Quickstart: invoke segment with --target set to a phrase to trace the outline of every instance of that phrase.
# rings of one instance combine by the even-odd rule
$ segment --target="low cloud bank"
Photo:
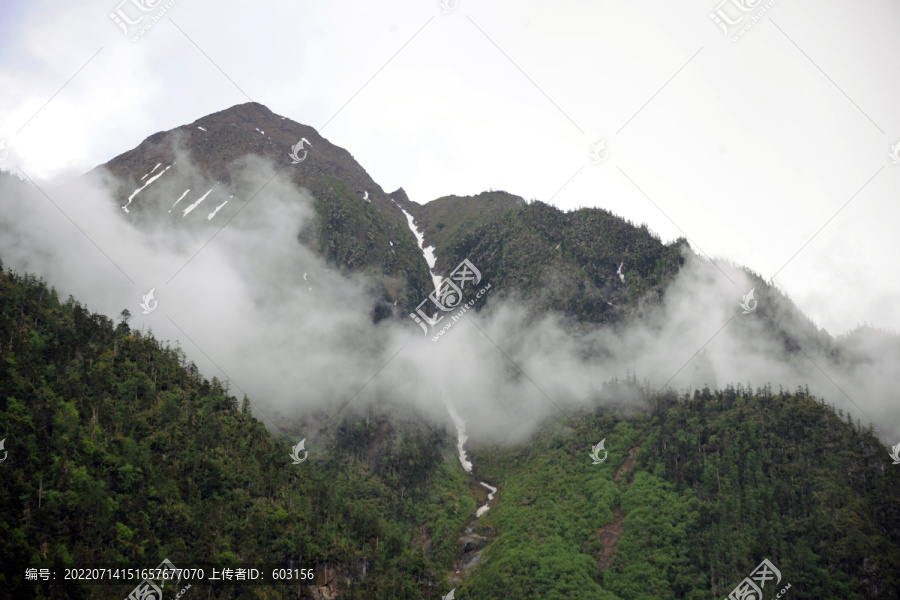
[[[900,366],[897,336],[856,336],[839,347],[810,343],[810,324],[776,319],[787,313],[788,301],[743,270],[690,257],[660,303],[647,308],[643,318],[617,328],[585,326],[553,313],[534,319],[523,302],[492,289],[482,312],[469,311],[436,344],[405,314],[372,324],[375,285],[366,276],[341,274],[298,241],[298,232],[315,224],[311,197],[258,157],[245,158],[228,187],[208,181],[181,155],[177,167],[135,195],[126,214],[114,197],[112,180],[100,173],[62,188],[41,191],[10,176],[0,177],[0,257],[8,268],[41,276],[64,297],[71,295],[91,309],[115,319],[124,308],[132,312],[131,326],[180,344],[205,375],[231,381],[231,393],[246,392],[257,404],[256,415],[270,423],[324,410],[331,416],[352,397],[349,412],[382,397],[408,405],[453,430],[440,390],[448,390],[473,442],[520,443],[547,419],[593,405],[604,382],[631,374],[657,388],[721,387],[739,383],[793,390],[802,385],[867,425],[872,420],[885,441],[900,440],[900,416],[891,400]],[[754,312],[744,315],[738,302],[754,286],[759,304]],[[158,305],[145,315],[139,303],[152,288]],[[210,188],[214,191],[186,216],[182,212]],[[803,351],[784,352],[795,341]],[[192,190],[174,206],[187,186]],[[781,332],[767,316],[783,324]]]

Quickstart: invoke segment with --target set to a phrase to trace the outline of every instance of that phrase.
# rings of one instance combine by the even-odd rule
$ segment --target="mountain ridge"
[[[29,584],[6,566],[43,563],[158,564],[159,560],[269,563],[316,568],[316,585],[291,591],[304,600],[377,598],[438,600],[455,584],[459,598],[603,600],[707,600],[727,595],[764,557],[774,561],[793,585],[791,597],[897,600],[900,587],[900,482],[875,427],[798,387],[795,392],[733,383],[763,354],[778,365],[800,362],[830,379],[838,365],[861,373],[854,386],[837,389],[868,404],[895,393],[895,385],[864,387],[900,349],[898,335],[861,328],[837,339],[816,327],[788,297],[753,272],[694,255],[684,239],[665,244],[651,232],[600,208],[566,211],[495,189],[472,196],[446,196],[420,206],[401,189],[386,195],[346,151],[253,104],[245,104],[151,136],[91,174],[117,181],[116,216],[137,227],[178,223],[211,234],[256,200],[240,177],[248,164],[309,192],[314,224],[294,237],[342,274],[363,274],[381,288],[371,299],[371,330],[359,318],[343,331],[344,351],[318,361],[328,312],[276,313],[263,341],[239,349],[262,357],[241,373],[241,361],[218,362],[241,380],[271,359],[276,377],[307,368],[311,377],[290,382],[347,377],[348,353],[373,356],[373,379],[383,371],[380,333],[420,333],[404,314],[434,290],[426,262],[402,211],[410,213],[437,254],[439,275],[468,258],[494,290],[466,318],[494,325],[495,311],[523,309],[509,327],[489,328],[495,347],[421,343],[449,353],[428,355],[421,345],[391,365],[396,379],[376,382],[365,400],[339,387],[295,385],[269,430],[253,417],[250,398],[231,395],[231,381],[207,380],[184,352],[130,326],[128,310],[115,321],[57,293],[33,275],[0,270],[0,426],[6,439],[8,485],[0,487],[0,586],[12,581],[19,596],[64,597],[51,584]],[[476,517],[486,493],[465,471],[446,415],[429,403],[436,366],[456,385],[471,378],[469,411],[473,472],[498,488],[488,512]],[[610,357],[636,326],[636,360],[659,345],[675,359],[643,363],[640,382],[633,366]],[[206,192],[217,203],[236,192],[221,212],[184,211],[175,200],[187,186],[192,204]],[[528,407],[540,417],[523,441],[498,441]],[[223,600],[272,597],[272,589],[211,588],[207,595]],[[283,332],[312,334],[306,353],[285,352]],[[299,134],[312,141],[306,160],[294,166],[287,154]],[[537,389],[561,409],[543,417],[526,393]],[[737,275],[757,292],[752,311],[738,304],[748,291],[724,282]],[[477,412],[498,399],[502,405],[486,435]],[[667,389],[672,363],[683,366],[685,393]],[[584,345],[543,345],[551,322],[559,340],[587,340]],[[287,453],[303,438],[309,459],[292,465]],[[603,439],[610,459],[595,464],[586,453]],[[709,347],[719,329],[735,336],[733,346]],[[81,586],[72,598],[108,597],[103,589]],[[733,357],[727,377],[715,369],[721,356]],[[321,389],[334,395],[332,404],[314,404]],[[314,322],[308,327],[283,319],[284,313]],[[241,336],[209,342],[240,346]],[[707,304],[700,295],[729,288]],[[607,362],[628,374],[608,376]],[[326,304],[312,296],[300,309]],[[785,370],[765,374],[777,384]],[[268,397],[251,399],[268,409]],[[0,189],[12,193],[4,174]]]
[[[495,291],[473,307],[477,312],[507,297],[525,300],[534,316],[553,310],[590,324],[615,325],[642,318],[662,304],[671,285],[693,253],[685,237],[664,244],[646,225],[638,226],[599,207],[566,211],[501,190],[492,190],[469,196],[447,195],[422,204],[410,200],[402,187],[387,194],[348,151],[331,143],[313,128],[276,114],[260,103],[250,102],[221,110],[184,125],[148,136],[141,144],[91,171],[92,175],[109,174],[118,182],[117,193],[122,203],[158,165],[173,165],[179,155],[198,166],[204,177],[227,188],[237,162],[251,154],[268,159],[296,185],[313,193],[318,222],[313,231],[298,232],[298,237],[341,271],[361,271],[378,276],[378,291],[372,317],[405,319],[433,290],[430,272],[403,213],[411,214],[424,238],[424,245],[434,247],[437,259],[435,274],[445,275],[466,258],[479,269]],[[841,344],[849,343],[818,329],[789,298],[751,271],[744,269],[756,284],[757,299],[768,307],[768,330],[791,354],[809,348],[838,357]],[[304,161],[294,166],[288,152],[302,137],[311,141]],[[712,276],[722,276],[721,261],[707,260],[706,268]],[[236,194],[235,206],[246,206],[252,199]],[[142,211],[140,195],[130,204],[135,214]],[[190,191],[198,196],[210,184],[192,185]],[[224,222],[236,209],[226,205],[220,220]],[[474,299],[474,290],[463,290],[465,301]],[[173,189],[170,200],[179,195],[181,187]],[[165,218],[161,207],[153,218]],[[735,299],[749,290],[735,290]],[[249,196],[257,189],[240,190]]]
[[[390,314],[395,303],[409,310],[430,292],[430,276],[397,202],[410,202],[402,188],[388,195],[369,175],[348,151],[331,143],[313,128],[279,116],[260,104],[252,102],[225,109],[176,128],[150,135],[133,149],[120,154],[87,174],[106,183],[131,220],[139,221],[179,218],[178,211],[187,211],[180,218],[202,222],[202,213],[193,210],[194,204],[204,201],[203,191],[208,189],[214,203],[224,200],[222,214],[210,213],[207,219],[212,227],[219,227],[252,202],[265,195],[266,181],[236,186],[234,171],[249,156],[258,156],[269,162],[298,188],[308,189],[315,197],[318,220],[313,229],[297,233],[301,240],[314,248],[339,269],[360,270],[383,276],[379,283],[380,305],[373,310],[378,319]],[[309,141],[298,154],[304,159],[296,165],[289,154],[302,138]],[[151,179],[174,166],[173,170],[144,192]]]

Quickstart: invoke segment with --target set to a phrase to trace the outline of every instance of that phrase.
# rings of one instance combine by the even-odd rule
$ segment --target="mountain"
[[[638,227],[602,209],[583,209],[567,213],[538,201],[527,203],[522,199],[500,190],[469,197],[451,196],[440,198],[410,211],[424,228],[426,245],[436,246],[438,271],[448,271],[466,257],[479,266],[497,289],[520,294],[529,300],[537,313],[556,310],[596,324],[620,320],[643,302],[656,303],[668,283],[683,263],[681,248],[687,240],[678,240],[666,246],[645,227]]]
[[[590,323],[603,324],[626,321],[659,303],[684,264],[687,241],[681,238],[666,245],[644,225],[638,226],[597,207],[566,212],[538,201],[530,202],[504,191],[491,191],[468,197],[447,196],[422,204],[411,201],[402,188],[386,194],[349,152],[331,143],[311,127],[280,116],[252,101],[209,115],[189,124],[150,136],[137,147],[96,168],[90,175],[105,180],[128,218],[136,223],[177,224],[188,222],[215,232],[253,202],[264,202],[269,176],[249,183],[235,174],[246,172],[248,157],[262,157],[299,189],[311,192],[318,221],[313,229],[298,232],[298,238],[338,269],[378,276],[381,302],[372,310],[377,318],[406,316],[433,290],[430,273],[403,211],[413,216],[426,246],[435,247],[435,274],[447,274],[464,259],[469,259],[498,292],[497,296],[513,295],[526,300],[535,315],[552,309]],[[758,277],[759,296],[780,304],[776,327],[801,338],[792,343],[803,347],[828,345],[823,336],[787,298]],[[288,154],[301,139],[307,140],[299,154],[306,157],[297,165]],[[706,270],[715,275],[717,266],[709,263]],[[478,311],[493,300],[477,305]]]
[[[724,597],[766,558],[779,570],[779,581],[762,586],[768,596],[788,586],[792,599],[898,599],[900,591],[900,471],[890,464],[887,449],[867,430],[800,391],[794,394],[732,387],[680,395],[642,390],[636,380],[609,382],[601,392],[606,401],[546,430],[523,447],[480,445],[472,452],[481,476],[489,477],[500,490],[490,511],[478,519],[473,514],[487,494],[460,467],[451,435],[386,399],[364,415],[348,416],[297,465],[287,455],[299,438],[278,439],[251,415],[249,398],[239,401],[220,380],[206,380],[180,350],[89,310],[70,297],[65,303],[39,279],[0,268],[0,417],[6,454],[0,466],[0,598],[125,598],[137,582],[119,581],[104,585],[25,581],[25,568],[157,566],[165,558],[181,569],[204,562],[207,569],[249,564],[314,570],[314,585],[262,586],[193,583],[192,596],[222,599],[287,597],[322,600],[355,598],[438,599],[453,589],[459,599],[707,599]],[[615,402],[636,394],[644,398],[644,409],[622,411]],[[596,444],[602,431],[606,450],[599,465],[587,459],[587,450]]]
[[[186,221],[216,232],[253,202],[264,202],[269,179],[249,182],[234,175],[245,166],[246,157],[260,157],[271,162],[280,174],[287,176],[292,183],[313,193],[318,221],[314,229],[296,232],[301,240],[324,256],[335,268],[377,275],[382,303],[374,310],[379,319],[390,313],[395,302],[407,313],[433,289],[428,269],[398,203],[408,201],[402,188],[388,195],[347,152],[318,134],[313,128],[276,115],[260,103],[247,103],[201,118],[193,123],[152,135],[137,146],[93,170],[89,176],[106,181],[128,218],[136,223],[167,223],[180,226]],[[307,140],[296,156],[305,158],[297,165],[289,155],[300,139]]]
[[[104,564],[154,567],[166,558],[178,566],[252,564],[314,570],[313,586],[196,585],[188,593],[199,598],[409,599],[449,597],[485,599],[707,599],[727,597],[765,559],[780,572],[763,590],[765,597],[814,598],[900,599],[900,472],[876,432],[886,423],[845,414],[826,393],[862,406],[889,407],[896,395],[895,368],[900,362],[900,336],[865,326],[837,338],[820,329],[781,291],[747,269],[696,256],[683,238],[666,244],[648,230],[599,208],[565,211],[500,190],[415,203],[401,189],[387,194],[348,153],[309,128],[249,102],[154,135],[86,176],[110,189],[123,223],[150,231],[184,229],[210,236],[277,195],[310,205],[313,217],[296,231],[296,242],[317,253],[332,270],[372,282],[368,316],[353,321],[337,369],[318,361],[322,346],[290,356],[289,369],[313,363],[317,379],[347,377],[350,353],[380,354],[376,332],[388,330],[399,338],[420,333],[407,316],[435,289],[429,267],[405,214],[437,256],[435,275],[446,276],[467,259],[493,288],[468,317],[486,327],[512,310],[514,327],[499,330],[494,354],[505,360],[488,387],[459,363],[433,363],[425,350],[421,373],[405,355],[398,376],[364,402],[348,394],[319,410],[281,411],[268,429],[257,420],[270,398],[232,395],[231,383],[205,377],[183,350],[131,326],[127,309],[115,322],[25,270],[0,269],[0,436],[6,456],[0,463],[0,598],[126,598],[136,582],[102,586],[24,581],[24,567]],[[477,405],[508,402],[507,420],[493,424],[497,438],[531,405],[514,391],[545,384],[534,372],[545,366],[548,380],[584,379],[562,398],[545,386],[563,408],[515,443],[485,435],[465,439],[466,420],[447,409],[445,424],[409,394],[433,395],[439,369],[470,379]],[[279,333],[301,331],[306,322],[258,322],[263,341],[239,350],[274,361],[287,347]],[[0,218],[0,235],[29,250],[26,226]],[[0,173],[0,201],[32,192],[26,184]],[[492,368],[474,346],[448,356],[461,363],[469,353],[485,373]],[[299,385],[288,394],[306,400],[316,392]],[[53,256],[54,248],[34,248],[36,257]],[[680,372],[679,393],[665,385]],[[289,457],[302,440],[302,462]]]

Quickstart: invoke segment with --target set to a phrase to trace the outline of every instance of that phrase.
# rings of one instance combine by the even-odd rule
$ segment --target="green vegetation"
[[[152,336],[88,311],[72,299],[60,304],[55,293],[33,277],[10,273],[0,274],[0,369],[0,439],[5,438],[9,458],[0,465],[4,483],[0,488],[0,586],[15,597],[55,598],[61,591],[44,587],[37,593],[23,581],[25,563],[125,563],[154,567],[165,557],[176,563],[244,561],[313,567],[335,579],[333,588],[353,577],[355,590],[344,598],[417,598],[448,566],[450,535],[444,535],[432,558],[409,543],[414,529],[423,524],[430,531],[458,531],[473,509],[460,468],[433,449],[452,444],[448,435],[428,429],[395,431],[387,423],[344,422],[334,436],[345,443],[371,442],[377,434],[386,434],[371,462],[338,453],[294,467],[288,457],[289,446],[256,421],[220,381],[203,379],[181,350],[164,347]],[[274,598],[291,588],[225,588],[210,597]],[[110,589],[85,586],[68,598],[109,598]],[[115,592],[124,598],[131,587]]]
[[[374,276],[381,288],[376,296],[386,298],[378,317],[386,316],[395,300],[410,313],[433,289],[429,272],[413,235],[405,221],[392,214],[385,215],[377,205],[364,201],[338,177],[322,176],[310,186],[315,198],[315,207],[318,218],[318,229],[301,233],[301,238],[319,252],[327,261],[343,271],[363,272]]]
[[[65,591],[50,585],[25,585],[22,569],[26,563],[127,563],[154,566],[167,557],[176,565],[197,562],[262,562],[314,568],[343,599],[437,599],[452,587],[447,578],[462,555],[460,539],[478,504],[471,483],[455,459],[452,436],[414,417],[347,416],[300,466],[290,465],[288,440],[279,439],[248,414],[249,403],[230,395],[226,383],[205,380],[179,349],[166,347],[145,332],[91,313],[72,298],[63,303],[39,279],[0,271],[0,439],[6,438],[7,461],[0,463],[0,594],[12,597],[124,598],[129,590],[86,586]],[[457,586],[457,599],[721,599],[765,557],[780,569],[792,599],[898,598],[900,574],[900,474],[872,433],[800,391],[791,393],[728,387],[720,392],[654,395],[630,381],[603,386],[604,402],[639,393],[649,399],[645,411],[624,413],[610,408],[546,427],[524,446],[473,449],[479,475],[500,488],[493,507],[477,524],[485,539],[482,559]],[[311,598],[309,588],[221,587],[191,591],[197,598]],[[604,437],[609,459],[592,465],[586,452]],[[610,531],[619,537],[608,557]]]
[[[539,314],[554,309],[590,322],[605,323],[620,320],[646,303],[657,303],[665,287],[683,263],[682,247],[687,241],[680,239],[666,246],[644,226],[639,227],[602,209],[588,208],[565,212],[537,200],[528,204],[505,192],[487,192],[473,197],[447,197],[432,202],[419,209],[426,224],[426,242],[435,244],[439,270],[449,271],[465,258],[471,260],[499,294],[517,293],[528,299],[532,310]],[[624,283],[617,272],[621,264],[625,278]]]
[[[791,585],[790,599],[899,598],[900,580],[900,472],[891,468],[887,450],[871,433],[808,396],[806,392],[772,394],[768,387],[752,391],[730,387],[716,394],[706,389],[679,398],[673,394],[655,398],[653,410],[627,417],[604,414],[579,419],[577,423],[534,440],[526,455],[520,450],[486,449],[474,455],[483,475],[501,486],[502,498],[487,517],[500,533],[484,566],[476,571],[461,591],[472,598],[517,598],[658,600],[723,598],[766,557],[770,558]],[[617,507],[625,516],[609,568],[598,571],[601,547],[598,528],[610,528]],[[609,459],[600,465],[591,465],[586,450],[605,436]],[[632,448],[639,448],[632,473],[623,476],[619,489],[612,480]]]

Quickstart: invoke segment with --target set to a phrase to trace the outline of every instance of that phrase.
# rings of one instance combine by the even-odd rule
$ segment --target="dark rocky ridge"
[[[345,149],[331,143],[311,127],[277,115],[261,104],[250,102],[208,115],[188,124],[149,136],[141,144],[93,170],[91,174],[111,181],[119,206],[128,206],[129,218],[135,222],[168,219],[174,227],[189,222],[218,229],[259,194],[261,189],[237,185],[233,177],[242,160],[253,155],[267,159],[296,186],[311,191],[319,221],[314,231],[298,232],[298,237],[341,270],[366,271],[380,278],[376,318],[410,310],[432,291],[428,269],[398,204],[412,205],[402,188],[388,195]],[[185,216],[179,213],[209,189],[215,190],[203,208]],[[300,164],[292,164],[290,149],[304,137],[310,143],[304,145],[307,156]],[[128,198],[138,189],[167,167],[171,170],[128,203]],[[226,199],[230,200],[215,220],[207,218],[208,208]],[[173,204],[188,187],[191,193],[173,210]]]
[[[227,184],[231,182],[233,163],[247,155],[254,154],[268,158],[278,167],[290,167],[292,162],[288,155],[292,146],[305,137],[311,144],[305,145],[308,155],[294,175],[293,180],[299,185],[308,187],[317,179],[325,175],[339,178],[361,196],[368,190],[370,200],[389,207],[393,205],[384,191],[355,160],[348,151],[331,143],[312,127],[298,123],[274,113],[262,104],[252,102],[235,106],[201,118],[192,123],[149,136],[137,147],[114,158],[103,166],[114,175],[124,180],[149,172],[157,163],[170,164],[176,160],[175,147],[188,151],[193,163],[201,166],[213,180]]]
[[[403,188],[387,194],[348,151],[323,138],[314,128],[277,115],[261,104],[250,102],[202,117],[195,122],[149,136],[137,147],[118,156],[94,171],[113,175],[120,183],[118,197],[122,204],[142,184],[141,178],[162,162],[155,174],[185,155],[201,173],[202,182],[190,181],[197,173],[179,172],[180,162],[148,189],[171,186],[165,196],[170,205],[187,186],[195,193],[211,186],[229,188],[239,161],[252,154],[265,158],[290,176],[292,183],[313,193],[319,221],[317,230],[297,235],[338,269],[369,272],[380,279],[381,294],[374,315],[403,318],[433,291],[428,268],[401,208],[410,213],[437,255],[436,273],[446,275],[465,258],[473,262],[495,291],[474,307],[477,311],[507,295],[526,300],[536,315],[554,309],[578,320],[600,324],[620,323],[639,317],[662,301],[668,285],[683,267],[686,239],[665,244],[644,225],[638,226],[600,208],[588,208],[565,212],[538,201],[529,202],[509,192],[493,190],[472,196],[449,195],[421,205],[409,199]],[[834,355],[840,352],[827,332],[819,331],[789,299],[755,275],[757,297],[771,317],[768,334],[781,340],[787,353],[813,348]],[[136,196],[129,213],[132,219],[177,217],[181,215],[151,210],[149,193]],[[218,227],[258,190],[229,191],[235,198],[209,226]],[[306,160],[294,166],[288,153],[302,137],[308,140]],[[207,221],[198,210],[183,221]],[[888,347],[896,343],[896,335],[888,336]],[[466,289],[465,299],[469,301],[475,291]]]

